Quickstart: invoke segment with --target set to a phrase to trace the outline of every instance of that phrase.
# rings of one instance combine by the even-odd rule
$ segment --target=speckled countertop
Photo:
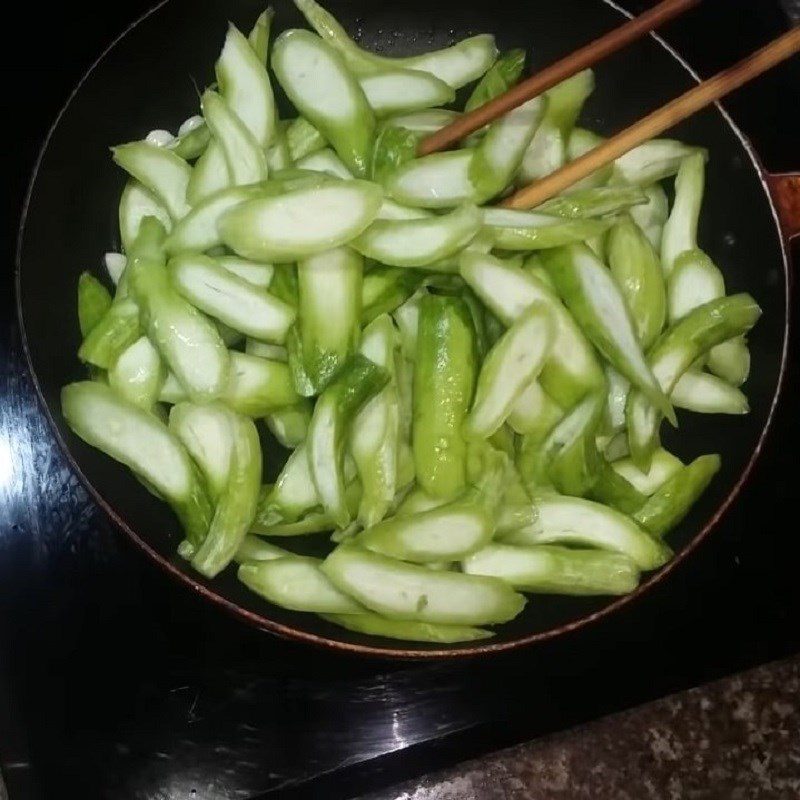
[[[368,800],[655,800],[796,800],[800,795],[800,657],[775,663],[524,745],[518,746],[437,774],[362,798]]]

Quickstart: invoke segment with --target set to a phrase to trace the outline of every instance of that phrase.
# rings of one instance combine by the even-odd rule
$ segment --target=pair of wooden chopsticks
[[[734,66],[721,72],[619,133],[591,151],[548,176],[520,190],[503,201],[502,205],[516,209],[532,208],[555,196],[650,138],[657,136],[699,110],[716,101],[800,51],[800,25]],[[515,86],[511,90],[466,114],[447,126],[426,137],[420,144],[419,154],[424,155],[444,149],[564,80],[593,65],[696,5],[700,0],[665,0],[653,8]]]

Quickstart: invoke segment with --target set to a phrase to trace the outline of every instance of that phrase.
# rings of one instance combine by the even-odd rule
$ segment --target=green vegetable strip
[[[363,233],[349,244],[366,257],[390,266],[417,267],[424,268],[461,250],[473,240],[481,225],[481,215],[477,208],[469,205],[448,214],[434,217],[410,220],[377,220]]]
[[[274,267],[269,264],[260,264],[235,257],[236,256],[220,256],[214,260],[224,269],[242,279],[248,283],[261,289],[268,289],[274,274]]]
[[[585,70],[555,86],[546,93],[547,107],[541,124],[525,152],[518,179],[523,183],[531,182],[547,175],[564,165],[567,159],[566,145],[574,125],[586,100],[594,88],[594,77],[591,70]]]
[[[79,349],[78,356],[82,361],[102,369],[111,369],[123,353],[138,340],[142,332],[139,306],[134,298],[128,294],[129,270],[127,263],[119,280],[115,298],[107,312],[92,328]],[[141,258],[152,259],[155,265],[163,269],[163,246],[165,234],[165,228],[156,217],[146,216],[138,223],[137,236],[130,249],[129,262],[134,263]]]
[[[243,353],[232,351],[230,355],[230,370],[228,380],[220,398],[236,412],[255,418],[264,417],[276,411],[299,403],[301,399],[295,390],[290,369],[286,363],[272,359],[263,358]]]
[[[320,254],[299,262],[297,269],[299,294],[297,332],[299,340],[290,340],[290,361],[295,377],[295,382],[303,394],[317,394],[325,388],[356,348],[360,330],[363,260],[356,252],[346,247]],[[298,380],[301,375],[308,379],[308,387]]]
[[[234,415],[231,422],[232,440],[231,466],[226,488],[219,497],[208,534],[192,559],[192,566],[206,577],[213,577],[223,570],[234,558],[255,516],[261,484],[262,457],[258,434],[254,422],[240,415]]]
[[[295,448],[305,441],[313,410],[312,404],[305,399],[296,405],[277,410],[266,417],[266,423],[268,428],[282,446],[291,449]]]
[[[359,546],[378,553],[410,562],[425,563],[458,560],[485,546],[492,537],[495,525],[493,516],[474,492],[468,492],[466,497],[436,508],[383,521],[358,535],[354,541]]]
[[[647,363],[621,292],[605,265],[584,245],[571,245],[548,253],[543,256],[546,267],[562,298],[588,338],[620,374],[624,375],[636,387],[671,420],[675,421],[674,411]]]
[[[705,183],[705,159],[703,154],[698,153],[688,157],[682,162],[675,180],[675,199],[670,216],[664,227],[661,251],[661,262],[666,275],[670,274],[677,258],[683,252],[697,248],[697,230]]]
[[[170,150],[143,142],[135,142],[118,146],[112,149],[114,161],[154,194],[167,209],[171,218],[176,221],[182,218],[188,210],[187,199],[187,188],[192,169],[186,162]]]
[[[321,561],[317,559],[291,556],[257,563],[242,564],[238,571],[238,577],[246,586],[272,603],[291,610],[333,614],[360,614],[364,609],[344,593],[338,590],[323,573],[320,568]]]
[[[535,98],[514,109],[489,126],[487,132],[475,150],[474,156],[469,166],[469,178],[476,190],[478,198],[483,201],[495,196],[503,191],[512,181],[522,163],[526,150],[530,144],[539,125],[545,110],[545,104],[541,98]]]
[[[110,294],[104,286],[88,272],[84,272],[79,276],[78,287],[78,315],[80,331],[84,338],[89,335],[106,314],[112,305],[112,299]]]
[[[292,160],[296,162],[309,155],[326,147],[327,143],[324,136],[307,120],[301,116],[291,121],[288,125],[285,132],[290,155]]]
[[[201,104],[204,116],[215,140],[223,151],[233,185],[237,186],[250,184],[265,180],[268,173],[265,155],[261,146],[239,117],[234,113],[220,95],[210,89],[203,93]]]
[[[323,614],[323,619],[348,630],[363,634],[407,641],[415,641],[442,644],[476,641],[489,638],[493,635],[490,631],[473,627],[457,625],[440,625],[413,621],[388,619],[378,614],[368,613],[342,615],[336,614]]]
[[[625,410],[631,386],[629,381],[610,366],[606,366],[605,370],[608,387],[606,402],[604,425],[604,432],[613,433],[623,430],[625,424]]]
[[[237,551],[235,559],[238,563],[259,562],[273,560],[279,558],[293,556],[290,552],[264,541],[256,536],[249,535],[244,538]]]
[[[676,258],[668,282],[668,300],[670,321],[673,325],[693,309],[725,296],[725,282],[722,273],[705,253],[698,249],[691,249],[684,252]]]
[[[586,495],[596,482],[600,467],[600,458],[596,444],[596,438],[602,416],[603,396],[596,394],[588,396],[563,418],[552,430],[542,445],[542,461],[547,477],[560,493],[581,497]]]
[[[399,155],[392,155],[399,164],[387,175],[385,169],[381,177],[386,187],[387,193],[398,202],[410,206],[426,208],[451,208],[467,203],[475,203],[483,201],[470,176],[471,167],[474,156],[474,150],[466,149],[441,153],[437,153],[403,163],[406,151],[401,151]]]
[[[603,459],[598,469],[597,478],[589,493],[591,498],[627,514],[632,514],[642,507],[647,501],[647,497],[641,493],[630,483],[617,472]]]
[[[635,326],[638,337],[644,350],[649,349],[663,329],[666,316],[666,292],[663,275],[657,254],[641,229],[630,219],[623,219],[611,229],[608,239],[608,263],[612,274],[622,294]]]
[[[682,520],[707,487],[714,476],[719,470],[721,463],[718,455],[706,455],[698,458],[664,483],[633,516],[635,520],[655,536],[662,537]]]
[[[535,497],[534,501],[538,512],[535,522],[531,525],[513,532],[503,537],[506,542],[517,545],[533,545],[550,544],[593,548],[622,554],[632,560],[640,570],[645,571],[659,568],[670,558],[671,552],[667,546],[654,538],[625,514],[595,502],[575,497],[563,497],[548,494]]]
[[[549,249],[577,242],[581,242],[604,233],[611,225],[611,221],[587,218],[568,219],[550,214],[495,208],[487,208],[483,210],[484,224],[494,246],[499,249],[524,251]]]
[[[633,591],[638,584],[639,570],[632,560],[621,554],[590,550],[579,550],[546,545],[527,547],[518,547],[500,544],[492,544],[467,558],[462,565],[467,574],[491,576],[503,580],[520,591],[551,594],[582,595],[622,595]]]
[[[629,452],[627,434],[625,431],[621,431],[615,435],[598,440],[598,448],[602,450],[603,455],[609,463],[617,463],[619,459],[623,459],[628,456]]]
[[[556,124],[545,115],[524,155],[517,179],[517,185],[523,185],[545,177],[565,165],[566,161],[566,147],[564,137]]]
[[[482,254],[489,253],[493,247],[485,230],[479,230],[477,234],[466,247],[447,256],[437,260],[426,267],[431,271],[439,273],[456,274],[460,271],[461,259],[464,253],[477,253]],[[522,266],[522,256],[506,258],[506,263],[517,266]],[[451,291],[460,287],[458,280],[451,277],[449,287]],[[447,289],[447,278],[441,277],[440,282],[441,288]]]
[[[615,163],[612,183],[621,182],[646,187],[650,186],[677,173],[685,159],[696,154],[707,157],[706,151],[673,140],[663,139],[654,139],[640,145],[619,158]]]
[[[344,446],[355,416],[365,403],[382,389],[388,379],[388,373],[360,354],[355,354],[319,398],[315,407],[308,433],[307,450],[311,474],[323,507],[331,516],[339,527],[346,527],[351,521],[351,513],[346,501],[344,470]]]
[[[156,261],[136,259],[130,267],[132,290],[140,307],[143,324],[150,338],[171,370],[194,400],[210,400],[221,396],[227,383],[230,359],[226,348],[216,329],[206,317],[179,296],[172,287],[165,267]]]
[[[467,474],[470,487],[464,499],[468,498],[474,492],[479,503],[494,517],[506,492],[515,489],[521,490],[526,499],[528,495],[519,483],[518,477],[510,460],[512,442],[503,435],[507,429],[499,430],[489,441],[473,440],[468,443],[468,453]]]
[[[168,210],[152,191],[136,180],[128,180],[120,198],[118,217],[122,248],[126,254],[130,252],[138,235],[141,222],[148,216],[155,217],[168,232],[173,224]]]
[[[518,615],[526,603],[524,598],[497,579],[449,572],[439,572],[347,546],[340,546],[325,559],[322,569],[337,587],[373,611],[392,619],[448,624],[479,625],[508,621]]]
[[[526,388],[517,400],[508,419],[508,423],[516,433],[525,435],[532,434],[547,434],[552,428],[563,416],[563,411],[546,394],[538,381],[532,381]]]
[[[569,219],[581,219],[589,217],[602,217],[609,214],[615,214],[646,202],[648,197],[639,187],[621,185],[617,186],[604,186],[573,191],[568,194],[554,198],[537,207],[536,211]]]
[[[197,159],[205,152],[211,140],[211,133],[201,116],[192,116],[181,125],[178,134],[172,142],[167,145],[178,156],[188,161]]]
[[[668,292],[670,319],[674,323],[697,306],[725,296],[725,282],[722,273],[705,253],[697,248],[683,252],[677,257],[669,279]],[[750,357],[748,348],[743,338],[738,337],[717,345],[709,351],[706,361],[710,371],[733,386],[740,386],[748,378],[750,366]]]
[[[212,259],[196,254],[184,254],[171,259],[169,266],[170,276],[177,291],[196,307],[239,332],[257,339],[278,343],[285,341],[286,334],[295,317],[294,309],[243,279],[223,268]]]
[[[320,501],[313,483],[309,463],[306,446],[301,444],[288,458],[274,485],[264,496],[259,506],[254,531],[263,532],[271,526],[283,522],[295,522],[307,513],[320,506]]]
[[[339,158],[334,151],[329,148],[325,148],[299,161],[297,167],[299,169],[320,172],[326,175],[344,180],[352,180],[354,176]]]
[[[293,537],[329,531],[335,527],[335,523],[327,513],[319,510],[319,501],[309,472],[307,454],[303,444],[295,451],[299,454],[292,468],[295,483],[293,488],[285,484],[280,492],[273,493],[272,487],[266,487],[251,531],[263,536],[280,537]],[[361,489],[358,481],[353,481],[347,486],[345,499],[353,517],[357,512],[361,497]],[[297,515],[297,510],[304,504],[312,510]],[[283,513],[297,517],[290,521],[283,521]],[[303,487],[298,484],[301,478],[307,481]],[[299,464],[300,458],[305,466],[304,470]],[[288,463],[281,476],[288,470]],[[292,454],[290,461],[296,456]]]
[[[576,160],[599,146],[606,141],[603,137],[583,128],[575,127],[570,133],[566,141],[566,158],[569,162]],[[613,163],[597,170],[582,180],[573,185],[568,195],[579,195],[585,192],[600,191],[605,189],[613,173]]]
[[[512,49],[500,56],[497,60],[487,71],[474,88],[464,107],[464,112],[469,112],[502,94],[518,82],[524,68],[526,55],[523,49]]]
[[[509,266],[492,256],[469,253],[462,256],[461,275],[476,294],[504,324],[511,325],[529,306],[538,301],[545,303],[553,313],[556,321],[556,338],[549,357],[542,371],[540,382],[547,393],[561,408],[570,408],[590,391],[604,387],[605,381],[603,372],[591,346],[571,316],[551,290],[540,280],[527,271]]]
[[[188,183],[186,195],[189,205],[194,206],[222,190],[232,186],[233,182],[225,155],[219,143],[212,139],[204,152],[195,164]]]
[[[413,450],[418,484],[423,490],[434,497],[454,497],[466,485],[466,445],[461,433],[472,399],[477,369],[474,330],[469,309],[463,301],[455,297],[427,295],[421,299],[413,385]]]
[[[397,486],[398,453],[400,434],[399,404],[395,375],[395,360],[398,341],[398,334],[390,317],[384,314],[364,329],[360,352],[390,375],[390,383],[378,394],[366,403],[356,417],[350,436],[350,450],[356,465],[363,491],[358,516],[359,522],[366,528],[379,523],[386,515],[393,501]]]
[[[297,273],[296,267],[292,264],[283,264],[275,267],[274,275],[270,283],[269,289],[271,294],[288,305],[296,308],[299,301],[299,293]]]
[[[509,487],[503,498],[504,506],[498,516],[496,524],[496,534],[501,535],[508,534],[521,528],[529,526],[535,522],[537,511],[530,499],[529,493],[520,479],[518,487]]]
[[[220,403],[196,404],[181,401],[171,409],[169,417],[169,429],[180,440],[202,472],[212,498],[216,502],[226,490],[231,470],[231,462],[233,450],[233,424],[234,416],[227,407]]]
[[[493,35],[480,35],[469,38],[447,48],[415,56],[400,58],[386,57],[363,50],[351,39],[338,21],[328,12],[313,0],[295,0],[295,4],[315,31],[341,54],[350,70],[357,74],[370,74],[396,68],[414,69],[430,73],[456,89],[482,76],[495,60],[497,55]]]
[[[157,490],[160,496],[170,504],[180,520],[190,542],[197,545],[205,537],[211,519],[212,509],[201,478],[188,455],[178,441],[155,415],[122,399],[109,387],[99,383],[86,381],[65,386],[61,395],[62,412],[71,429],[85,441],[125,465]]]
[[[264,12],[252,32],[259,40],[256,44],[263,53],[256,53],[251,44],[235,26],[229,24],[224,46],[216,65],[216,74],[220,92],[230,110],[242,123],[262,150],[274,140],[276,125],[276,115],[274,98],[265,66],[268,47],[270,20]],[[214,127],[210,126],[215,136]]]
[[[456,120],[460,116],[459,112],[446,109],[432,109],[397,115],[390,118],[386,124],[393,127],[405,128],[413,133],[423,135],[437,131]]]
[[[751,361],[749,349],[744,339],[740,338],[735,338],[714,347],[708,354],[707,365],[710,371],[733,386],[740,386],[747,380],[750,371]]]
[[[362,289],[362,301],[361,324],[365,326],[384,313],[392,313],[412,295],[422,280],[422,275],[416,271],[379,265],[370,270],[363,278]]]
[[[410,515],[420,514],[445,505],[447,501],[440,498],[434,498],[429,496],[416,486],[408,493],[400,504],[395,510],[394,515],[395,518]]]
[[[659,448],[653,453],[650,468],[647,472],[641,472],[630,457],[625,457],[613,462],[612,468],[642,494],[649,497],[669,479],[678,472],[683,469],[684,465],[679,459],[664,449]]]
[[[547,100],[547,119],[556,125],[566,140],[571,132],[587,99],[593,93],[595,86],[594,74],[591,69],[587,69],[565,80],[546,92]]]
[[[681,377],[672,393],[671,398],[675,406],[700,413],[743,415],[749,412],[749,404],[746,396],[734,386],[712,374],[689,370]]]
[[[419,143],[419,134],[405,128],[387,123],[381,128],[376,137],[373,150],[370,172],[370,177],[381,184],[386,183],[397,169],[408,162],[415,159]]]
[[[360,178],[368,174],[375,129],[374,115],[359,83],[346,69],[339,54],[326,42],[305,30],[289,30],[280,35],[273,46],[272,66],[278,80],[295,107],[325,137],[352,172]]]
[[[157,351],[146,336],[142,336],[122,353],[108,372],[109,385],[118,392],[120,396],[141,407],[150,410],[157,401],[162,386],[166,376],[166,369]]]
[[[372,109],[379,118],[407,112],[411,112],[451,103],[455,100],[455,92],[448,84],[429,73],[410,69],[393,69],[359,77],[359,82]]]
[[[294,168],[294,163],[291,157],[288,144],[285,133],[286,123],[279,121],[276,125],[271,145],[267,149],[266,156],[268,171],[272,173]]]
[[[329,531],[335,527],[333,520],[323,512],[311,512],[296,522],[278,522],[268,525],[261,525],[258,516],[252,528],[253,532],[264,536],[279,537],[288,537],[309,535]]]
[[[665,394],[671,394],[677,382],[693,363],[715,345],[746,333],[758,320],[761,310],[753,298],[746,294],[739,294],[710,302],[693,310],[663,335],[648,354],[648,360],[652,370]],[[648,468],[652,454],[658,443],[659,413],[639,391],[633,391],[629,399],[626,414],[628,425],[630,451],[634,462],[642,469]]]
[[[464,288],[461,293],[462,298],[469,308],[475,330],[476,346],[478,359],[482,363],[487,353],[496,340],[490,343],[486,327],[486,318],[483,305],[469,288]],[[457,268],[460,264],[460,255],[457,260]],[[502,325],[500,335],[502,335]]]
[[[326,178],[323,186],[298,188],[276,196],[263,196],[243,202],[226,212],[219,221],[218,228],[223,242],[241,257],[254,261],[285,263],[294,261],[341,246],[363,232],[376,217],[382,203],[382,190],[375,184],[358,180],[340,181]]]
[[[265,195],[277,195],[301,189],[306,189],[322,187],[330,183],[329,177],[317,171],[305,169],[295,166],[278,170],[272,174],[268,182],[261,184]]]
[[[536,380],[550,352],[555,336],[556,323],[547,305],[534,303],[509,329],[492,348],[486,356],[480,371],[474,403],[466,422],[465,432],[468,436],[483,438],[490,436],[503,424],[511,413],[516,403],[530,384]]]
[[[268,56],[270,35],[275,12],[273,8],[269,7],[260,14],[255,23],[248,36],[248,42],[254,53],[262,65],[266,66]]]
[[[158,400],[163,403],[170,404],[174,404],[188,400],[188,395],[177,379],[174,374],[168,371],[166,378],[160,390]]]
[[[654,184],[644,189],[648,201],[644,204],[632,206],[629,212],[632,218],[646,236],[656,252],[660,253],[663,229],[669,214],[669,205],[666,193],[660,184]]]
[[[416,354],[418,334],[420,305],[423,298],[428,294],[427,287],[423,285],[404,303],[395,311],[393,317],[400,333],[400,340],[404,358],[412,365],[416,360]]]
[[[222,240],[216,225],[225,213],[245,201],[259,197],[262,193],[259,186],[240,186],[221,190],[200,201],[175,225],[167,239],[165,246],[168,253],[177,254],[186,251],[205,252],[222,244]]]

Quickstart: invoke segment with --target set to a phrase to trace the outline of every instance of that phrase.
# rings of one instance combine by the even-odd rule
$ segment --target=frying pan
[[[143,137],[152,127],[174,129],[198,107],[197,89],[213,81],[213,69],[228,19],[246,29],[263,8],[263,0],[170,0],[153,9],[124,33],[93,66],[76,89],[51,130],[36,167],[23,215],[17,262],[18,311],[28,362],[39,394],[60,445],[94,499],[137,545],[172,577],[240,619],[277,634],[341,650],[397,658],[452,657],[496,652],[563,635],[633,602],[669,574],[712,531],[743,485],[763,444],[778,397],[785,365],[789,326],[787,241],[800,231],[800,175],[766,175],[745,137],[718,107],[707,110],[678,127],[675,137],[710,148],[706,198],[699,237],[701,245],[723,269],[730,292],[750,291],[765,311],[751,336],[752,374],[745,388],[753,409],[747,417],[721,418],[682,414],[680,432],[666,431],[665,445],[686,460],[711,451],[723,455],[723,468],[703,498],[669,538],[676,557],[631,594],[620,599],[533,596],[519,618],[501,627],[489,643],[443,646],[393,642],[347,632],[314,617],[273,607],[239,585],[232,568],[211,582],[201,578],[175,553],[182,534],[169,509],[143,489],[130,473],[78,439],[63,422],[59,406],[60,387],[85,375],[75,355],[79,344],[75,299],[77,276],[87,267],[101,274],[101,253],[118,247],[116,211],[125,176],[111,164],[108,146]],[[453,0],[407,0],[402,4],[376,4],[368,0],[327,0],[328,6],[365,47],[391,54],[410,53],[437,47],[476,32],[495,32],[500,48],[526,47],[532,68],[541,67],[621,22],[622,9],[602,0],[564,0],[523,4],[510,0],[466,4]],[[649,37],[597,68],[597,89],[582,118],[587,127],[609,134],[691,86],[695,78],[686,64],[661,41]],[[277,0],[276,31],[304,24],[289,1]],[[266,479],[276,476],[285,454],[274,441],[264,440]],[[310,553],[325,546],[321,536],[296,541]]]

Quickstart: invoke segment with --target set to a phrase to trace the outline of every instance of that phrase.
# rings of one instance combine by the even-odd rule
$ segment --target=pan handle
[[[788,240],[800,236],[800,173],[786,173],[784,174],[770,174],[766,176],[767,183],[775,204],[783,231]]]

